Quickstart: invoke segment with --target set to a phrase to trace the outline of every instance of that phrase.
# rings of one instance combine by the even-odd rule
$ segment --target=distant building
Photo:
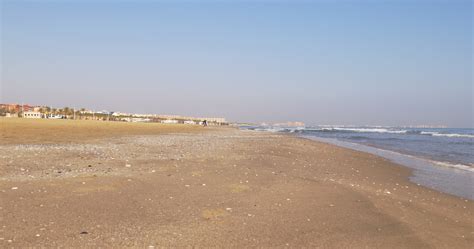
[[[23,112],[23,118],[35,118],[37,119],[42,118],[42,114],[40,112],[30,111],[26,111],[28,112]]]
[[[17,104],[0,104],[0,108],[5,110],[10,113],[17,113],[21,111],[21,106]]]
[[[138,118],[124,117],[126,118],[122,118],[118,119],[121,121],[130,122],[150,122],[150,119],[146,118]]]
[[[64,119],[65,117],[66,116],[55,114],[49,114],[45,116],[46,118],[51,119]]]
[[[184,124],[189,124],[194,125],[197,123],[194,121],[190,120],[186,120],[185,119]]]
[[[195,122],[195,124],[198,124],[205,120],[211,125],[228,125],[228,123],[225,118],[221,118],[203,117],[193,117],[174,115],[153,115],[156,117],[160,119],[173,120],[180,120],[179,124],[180,123],[184,123],[186,120]]]
[[[27,112],[34,111],[40,111],[36,108],[40,108],[36,106],[27,105],[27,104],[22,105],[16,104],[0,104],[0,109],[3,109],[11,113]]]
[[[222,123],[226,123],[228,122],[224,119],[226,118],[211,118],[207,117],[209,118],[199,118],[203,121],[206,120],[208,122],[212,122],[220,124]]]
[[[166,124],[177,124],[178,122],[178,120],[166,119],[167,120],[162,120],[161,123]]]
[[[128,116],[126,117],[131,116],[132,116],[132,114],[119,112],[115,112],[111,114],[113,115],[112,116],[117,117],[124,116]]]

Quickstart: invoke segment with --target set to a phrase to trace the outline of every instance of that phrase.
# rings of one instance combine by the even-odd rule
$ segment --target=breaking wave
[[[420,135],[436,137],[464,138],[474,138],[474,134],[469,134],[453,133],[433,131],[427,131],[406,129],[388,128],[370,128],[362,127],[364,128],[340,127],[282,127],[263,126],[259,127],[246,128],[249,129],[258,131],[281,132],[297,133],[316,132],[341,133],[370,133],[393,134]]]
[[[424,135],[436,137],[440,137],[463,138],[474,138],[474,134],[470,134],[448,133],[444,133],[433,131],[408,130],[401,130],[381,128],[354,128],[333,127],[329,128],[308,128],[304,131],[337,132],[346,132],[369,133],[377,133],[396,134],[419,135]]]
[[[430,132],[421,131],[420,134],[423,135],[428,135],[436,137],[453,137],[470,138],[474,138],[474,134],[466,134],[448,133]]]
[[[323,131],[345,131],[352,132],[371,133],[382,133],[401,134],[409,132],[406,130],[393,130],[382,128],[348,128],[335,127],[331,128],[322,128]]]
[[[474,173],[474,167],[473,165],[457,164],[445,162],[431,160],[431,162],[439,166],[451,168],[456,168],[454,169],[469,171],[473,173]]]

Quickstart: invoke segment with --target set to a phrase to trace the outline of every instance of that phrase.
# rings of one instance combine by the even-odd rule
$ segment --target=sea
[[[374,154],[413,169],[413,174],[409,179],[418,184],[443,192],[467,199],[474,200],[474,129],[470,128],[415,128],[393,127],[376,127],[364,126],[360,127],[332,126],[288,127],[260,126],[241,126],[241,129],[287,133],[292,133],[298,136],[319,141],[333,144],[351,149]]]

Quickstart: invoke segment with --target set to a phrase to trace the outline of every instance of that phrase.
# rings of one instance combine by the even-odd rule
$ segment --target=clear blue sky
[[[1,8],[1,102],[10,102],[93,108],[115,111],[206,116],[224,116],[231,120],[261,122],[302,121],[308,124],[359,124],[380,125],[443,124],[455,127],[473,127],[472,2],[468,1],[267,1],[199,1],[66,1],[2,1]]]

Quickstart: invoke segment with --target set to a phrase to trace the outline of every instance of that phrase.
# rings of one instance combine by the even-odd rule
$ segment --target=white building
[[[178,122],[178,120],[174,120],[169,119],[165,120],[162,120],[161,123],[166,124],[177,124]]]
[[[49,119],[63,119],[64,117],[63,115],[53,114],[50,114],[46,115],[46,118]]]
[[[29,112],[24,112],[23,114],[23,118],[35,118],[37,119],[42,118],[42,114],[39,112],[31,111],[27,111]]]
[[[187,120],[183,122],[185,123],[183,124],[189,124],[193,125],[197,123],[191,120]]]

